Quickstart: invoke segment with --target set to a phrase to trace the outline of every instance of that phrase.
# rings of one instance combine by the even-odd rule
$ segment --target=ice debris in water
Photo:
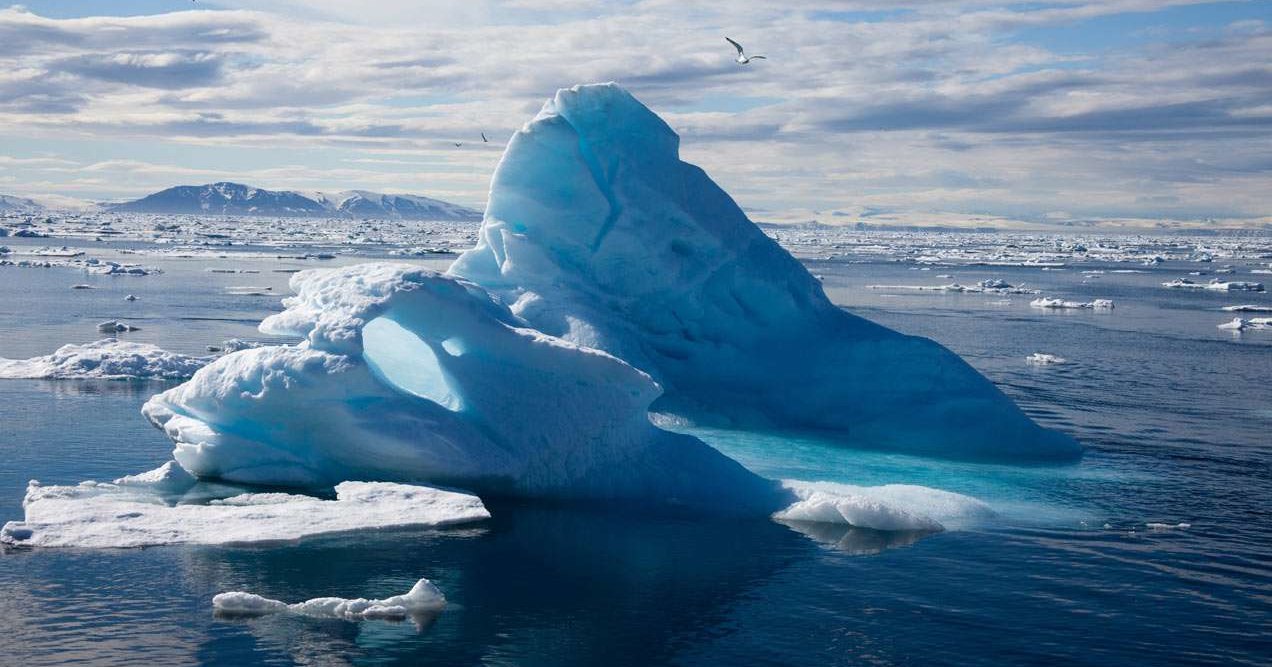
[[[774,514],[774,518],[783,521],[840,524],[885,531],[942,531],[948,524],[961,525],[991,517],[995,514],[984,502],[961,494],[915,485],[893,484],[871,487],[823,482],[805,482],[786,480],[782,483],[799,498],[794,504]]]
[[[907,290],[961,293],[1017,294],[1036,294],[1039,290],[1012,285],[1001,279],[986,279],[972,286],[967,286],[956,283],[936,286],[892,285],[869,285],[868,289],[885,290]]]
[[[128,332],[140,330],[140,328],[133,325],[113,320],[98,323],[97,328],[98,333],[115,333]]]
[[[1067,363],[1067,360],[1059,356],[1047,353],[1036,352],[1025,358],[1027,363],[1033,365],[1041,366],[1062,364]]]
[[[84,482],[73,486],[44,486],[32,480],[24,499],[25,521],[8,521],[0,531],[0,544],[42,547],[120,548],[184,543],[205,544],[233,544],[297,539],[317,534],[409,526],[441,526],[487,519],[490,515],[476,495],[427,487],[378,482],[344,482],[336,486],[336,500],[325,500],[305,495],[281,493],[245,493],[201,504],[168,504],[167,499],[183,491],[197,491],[195,480],[179,467],[171,464],[150,473],[123,478],[111,483]]]
[[[227,592],[216,595],[212,601],[215,614],[226,616],[258,616],[277,613],[290,613],[309,617],[342,619],[351,621],[373,619],[396,620],[439,612],[445,607],[446,600],[439,588],[426,578],[421,578],[407,593],[383,599],[324,597],[291,604],[246,592]]]
[[[1228,282],[1212,279],[1209,283],[1201,284],[1188,279],[1176,279],[1171,281],[1161,283],[1163,287],[1175,289],[1203,289],[1219,291],[1241,291],[1264,292],[1264,287],[1261,283],[1255,282],[1234,281]]]
[[[495,173],[478,244],[458,258],[449,271],[495,293],[527,325],[572,343],[606,351],[651,375],[665,391],[655,408],[700,422],[749,427],[814,430],[860,444],[962,459],[1073,460],[1081,449],[1070,437],[1040,428],[1000,391],[964,361],[932,340],[900,334],[835,307],[807,269],[749,220],[736,203],[699,168],[678,159],[679,137],[656,115],[615,84],[601,84],[563,89],[512,139]]]
[[[1033,308],[1048,309],[1079,309],[1110,310],[1114,308],[1114,301],[1106,299],[1095,299],[1089,302],[1083,302],[1069,301],[1057,298],[1044,298],[1032,300],[1030,304]]]
[[[120,341],[114,338],[108,338],[91,343],[64,345],[51,354],[23,360],[0,358],[0,379],[183,379],[191,377],[196,370],[210,361],[210,357],[195,357],[169,352],[151,344]]]
[[[1174,530],[1179,529],[1179,530],[1191,528],[1191,524],[1182,522],[1174,524],[1155,522],[1150,522],[1145,524],[1146,527],[1151,530]]]
[[[1267,305],[1241,304],[1243,305],[1224,306],[1221,310],[1229,312],[1272,312],[1272,305]]]
[[[1230,321],[1219,324],[1217,328],[1225,330],[1243,331],[1250,329],[1265,329],[1272,328],[1272,318],[1266,317],[1245,319],[1237,317]]]

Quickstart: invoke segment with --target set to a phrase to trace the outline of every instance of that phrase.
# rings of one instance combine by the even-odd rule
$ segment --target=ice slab
[[[354,621],[371,619],[402,620],[410,617],[436,613],[444,608],[446,601],[440,589],[428,579],[422,577],[407,593],[382,599],[323,597],[291,604],[246,592],[227,592],[216,595],[213,599],[214,613],[225,616],[258,616],[279,613],[288,613],[317,618],[330,618]]]
[[[170,492],[189,484],[189,479],[179,467],[169,465],[139,476],[119,479],[114,483],[85,482],[72,486],[44,486],[32,480],[24,497],[25,521],[8,521],[0,531],[0,543],[41,547],[117,548],[173,544],[238,544],[267,541],[288,541],[319,534],[411,526],[443,526],[480,520],[490,517],[480,499],[471,494],[428,487],[378,482],[345,482],[337,485],[335,501],[288,493],[248,493],[200,504],[167,504]]]
[[[210,361],[211,357],[195,357],[169,352],[151,344],[127,342],[110,337],[92,343],[64,345],[51,354],[23,360],[0,358],[0,379],[182,379],[190,377],[201,367]]]

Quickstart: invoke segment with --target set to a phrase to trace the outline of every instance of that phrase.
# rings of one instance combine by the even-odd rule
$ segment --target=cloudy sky
[[[110,199],[140,195],[169,185],[234,180],[270,188],[374,190],[419,193],[480,207],[503,143],[556,88],[582,82],[617,80],[666,118],[682,136],[682,156],[701,165],[758,219],[978,224],[988,220],[1051,223],[1098,220],[1140,225],[1165,220],[1211,225],[1272,226],[1272,1],[1060,0],[1021,3],[978,0],[717,1],[635,0],[603,4],[573,0],[368,1],[326,0],[47,0],[0,9],[0,193]],[[745,67],[735,64],[725,34],[770,58]]]

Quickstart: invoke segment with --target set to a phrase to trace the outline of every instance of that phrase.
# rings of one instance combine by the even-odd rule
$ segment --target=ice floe
[[[1033,365],[1040,366],[1055,365],[1067,363],[1067,360],[1059,356],[1046,353],[1036,352],[1026,357],[1026,363]]]
[[[887,285],[868,285],[869,289],[883,289],[929,291],[959,293],[1023,294],[1037,294],[1039,290],[1027,288],[1022,286],[1014,286],[1001,279],[988,279],[979,282],[975,285],[967,286],[957,283],[935,286]]]
[[[1272,312],[1272,305],[1264,305],[1242,304],[1243,305],[1224,306],[1221,310],[1229,312]]]
[[[210,361],[210,357],[194,357],[170,352],[151,344],[126,342],[111,337],[90,343],[64,345],[51,354],[23,360],[0,358],[0,379],[159,379],[172,380],[189,378],[201,367]]]
[[[1257,282],[1235,281],[1222,281],[1214,279],[1207,283],[1198,283],[1188,279],[1181,278],[1162,283],[1163,287],[1175,289],[1201,289],[1217,291],[1243,291],[1264,292],[1264,286]]]
[[[1114,308],[1114,301],[1107,299],[1095,299],[1089,302],[1083,302],[1069,301],[1057,298],[1050,298],[1042,297],[1029,302],[1031,307],[1043,309],[1079,309],[1110,310]]]
[[[916,485],[894,484],[870,487],[824,482],[805,482],[786,480],[782,483],[797,496],[798,500],[790,506],[774,514],[779,521],[841,524],[886,531],[934,531],[984,520],[996,514],[987,504],[970,496]]]
[[[411,617],[434,614],[442,610],[446,603],[445,597],[439,588],[428,579],[422,577],[407,593],[382,599],[324,597],[291,604],[246,592],[228,592],[217,594],[212,601],[214,612],[221,616],[259,616],[278,613],[287,613],[316,618],[328,618],[354,621],[375,619],[390,620],[404,620]]]
[[[478,497],[466,493],[421,486],[378,482],[343,482],[335,487],[336,500],[327,500],[305,495],[282,493],[247,493],[200,504],[169,504],[171,493],[194,482],[174,465],[112,483],[85,482],[72,486],[45,486],[32,480],[24,499],[25,521],[8,521],[0,531],[0,544],[44,547],[122,548],[184,543],[205,544],[242,544],[265,541],[288,541],[319,534],[407,526],[443,526],[481,520],[490,516]]]
[[[133,325],[113,320],[98,323],[97,328],[98,333],[117,333],[130,332],[140,330],[140,328]]]

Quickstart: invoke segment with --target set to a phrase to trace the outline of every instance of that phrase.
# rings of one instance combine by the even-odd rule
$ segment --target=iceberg
[[[170,352],[151,344],[127,342],[110,337],[92,343],[64,345],[51,354],[27,359],[0,359],[0,379],[157,379],[172,380],[189,378],[201,367],[210,361],[211,357],[194,357]]]
[[[995,516],[993,510],[981,500],[960,494],[916,485],[895,484],[867,487],[827,482],[804,482],[785,479],[784,486],[795,494],[797,501],[772,516],[782,522],[844,525],[883,531],[913,531],[928,532],[944,530],[948,524],[963,525]]]
[[[996,387],[955,354],[931,340],[901,334],[839,309],[827,298],[820,283],[800,263],[750,221],[736,203],[699,168],[679,160],[679,138],[666,123],[619,86],[611,83],[562,89],[511,140],[495,172],[478,244],[457,259],[448,272],[493,292],[530,326],[558,339],[608,352],[650,375],[664,390],[653,409],[703,424],[812,431],[833,434],[853,444],[959,459],[1021,461],[1065,461],[1080,457],[1081,448],[1072,438],[1039,427]]]
[[[231,592],[221,593],[213,597],[214,613],[223,616],[258,616],[279,613],[290,613],[315,618],[331,618],[355,621],[372,619],[395,620],[404,620],[409,617],[433,614],[442,610],[446,603],[445,597],[437,586],[427,579],[422,577],[407,593],[383,599],[324,597],[291,604],[245,592]]]
[[[335,487],[336,500],[325,500],[305,495],[284,493],[244,493],[204,503],[168,504],[172,493],[193,488],[195,482],[179,468],[170,464],[157,470],[108,483],[88,482],[66,486],[46,486],[32,480],[24,497],[25,521],[10,521],[0,528],[0,544],[45,547],[123,548],[176,544],[242,544],[266,541],[288,541],[321,534],[393,527],[454,525],[490,518],[481,500],[471,494],[427,487],[377,482],[343,482]]]
[[[471,283],[407,264],[367,264],[295,273],[285,310],[264,320],[262,331],[305,339],[296,346],[257,347],[222,356],[197,372],[189,382],[150,398],[142,413],[175,442],[174,459],[197,477],[252,484],[316,486],[352,479],[441,484],[498,496],[648,502],[764,515],[783,505],[789,494],[697,439],[657,428],[649,419],[649,406],[659,395],[659,386],[646,374],[615,357],[526,327],[508,308]]]

